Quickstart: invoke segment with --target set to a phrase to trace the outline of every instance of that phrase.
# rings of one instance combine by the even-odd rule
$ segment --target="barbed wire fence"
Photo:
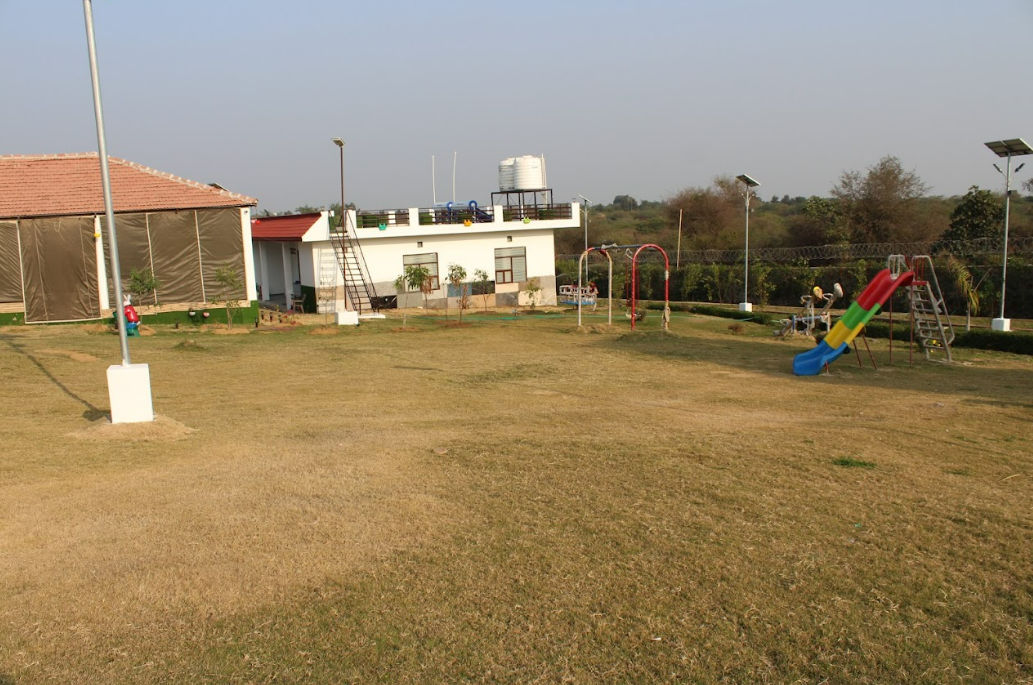
[[[892,254],[916,255],[945,253],[958,255],[991,257],[1002,253],[1004,241],[1000,238],[985,238],[972,240],[862,243],[789,247],[766,247],[750,248],[749,253],[751,262],[787,263],[803,260],[810,262],[825,261],[850,261],[864,259],[883,259]],[[671,265],[677,263],[733,264],[744,261],[744,250],[727,250],[708,249],[704,250],[682,250],[679,255],[669,254]],[[1010,256],[1033,256],[1033,236],[1009,237],[1008,250]],[[662,262],[662,256],[654,250],[641,253],[640,261],[644,263]],[[556,255],[557,260],[578,260],[581,253]],[[615,251],[620,252],[634,252],[630,247]]]

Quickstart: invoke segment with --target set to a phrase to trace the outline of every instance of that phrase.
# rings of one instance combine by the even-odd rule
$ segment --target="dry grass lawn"
[[[135,361],[149,363],[157,422],[130,426],[108,424],[105,369],[120,358],[117,338],[92,326],[0,327],[0,615],[0,683],[516,682],[1033,683],[1033,359],[959,349],[955,365],[920,362],[908,369],[902,347],[889,367],[884,341],[873,341],[878,371],[844,356],[826,377],[793,378],[791,356],[807,343],[772,340],[769,329],[749,324],[734,336],[725,320],[677,315],[666,337],[648,317],[639,333],[597,325],[578,333],[570,315],[478,317],[460,329],[424,315],[377,322],[323,336],[315,325],[229,336],[155,326],[155,335],[130,340]]]

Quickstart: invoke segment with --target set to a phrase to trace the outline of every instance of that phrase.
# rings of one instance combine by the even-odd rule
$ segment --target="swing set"
[[[669,328],[670,315],[669,298],[669,259],[664,249],[655,244],[639,244],[635,245],[604,245],[597,247],[590,247],[583,251],[579,259],[578,290],[582,290],[582,275],[585,262],[590,253],[597,252],[606,257],[608,261],[608,325],[612,325],[612,312],[613,260],[609,250],[624,250],[631,260],[631,283],[629,305],[626,315],[631,320],[631,330],[635,329],[637,321],[644,317],[645,311],[638,313],[638,272],[637,263],[639,255],[645,250],[652,249],[660,252],[664,260],[664,307],[661,322],[661,330],[666,332]],[[578,304],[578,327],[582,327],[582,303],[579,297]]]

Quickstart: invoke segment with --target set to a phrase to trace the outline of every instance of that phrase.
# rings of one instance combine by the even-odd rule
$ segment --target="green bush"
[[[760,312],[743,312],[733,309],[716,305],[680,303],[676,302],[670,304],[670,310],[675,311],[693,313],[702,315],[733,319],[740,321],[747,321],[767,325],[776,323],[783,317],[779,315]],[[645,303],[647,309],[662,311],[664,306],[663,301],[650,301]]]
[[[1002,332],[984,329],[972,329],[974,330],[957,332],[954,345],[960,347],[989,350],[1028,355],[1033,355],[1033,334],[1021,332]]]

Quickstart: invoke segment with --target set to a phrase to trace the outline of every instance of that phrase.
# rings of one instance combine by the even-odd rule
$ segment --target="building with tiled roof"
[[[25,311],[25,322],[80,320],[102,317],[117,301],[108,273],[109,251],[99,159],[96,153],[45,155],[0,155],[0,311]],[[133,270],[150,270],[160,286],[140,304],[193,305],[232,299],[215,276],[222,267],[236,270],[244,284],[238,298],[256,299],[249,216],[257,200],[213,185],[196,182],[125,160],[109,157],[112,197],[123,284]]]
[[[99,161],[96,153],[50,155],[0,155],[0,219],[11,218],[95,214],[105,213]],[[258,200],[210,185],[192,181],[142,165],[109,156],[109,170],[111,179],[113,208],[116,213],[204,208],[255,206]]]

